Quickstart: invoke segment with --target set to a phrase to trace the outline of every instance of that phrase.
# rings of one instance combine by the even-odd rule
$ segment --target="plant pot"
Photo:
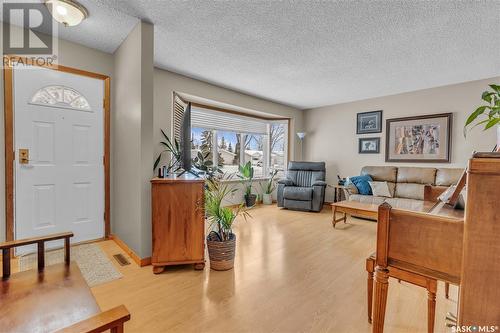
[[[236,240],[236,236],[233,234],[231,234],[230,239],[226,241],[222,241],[218,240],[218,237],[213,237],[212,233],[207,236],[207,246],[209,255],[210,263],[210,268],[214,270],[220,271],[231,270],[234,266],[235,250]]]
[[[497,135],[496,152],[500,152],[500,124],[496,126],[497,134]]]
[[[244,196],[245,200],[245,203],[246,207],[251,207],[255,205],[257,196],[254,194],[249,194],[251,195],[246,195]]]
[[[270,194],[263,193],[265,194],[262,194],[263,198],[263,204],[267,205],[271,205],[272,203],[272,194],[268,193]]]

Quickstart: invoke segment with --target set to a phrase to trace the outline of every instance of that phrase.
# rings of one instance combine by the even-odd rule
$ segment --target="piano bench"
[[[411,272],[388,266],[388,276],[393,278],[407,282],[427,289],[428,295],[428,332],[431,333],[434,331],[435,314],[436,301],[437,280],[433,279]],[[374,275],[376,264],[376,254],[372,253],[366,260],[366,270],[368,274],[367,285],[367,295],[368,317],[368,322],[372,324],[373,289],[374,281]]]

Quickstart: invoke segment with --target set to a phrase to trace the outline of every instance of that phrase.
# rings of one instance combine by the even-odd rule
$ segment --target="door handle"
[[[19,149],[19,164],[28,164],[30,160],[29,159],[29,149],[26,149],[22,148],[24,149]]]

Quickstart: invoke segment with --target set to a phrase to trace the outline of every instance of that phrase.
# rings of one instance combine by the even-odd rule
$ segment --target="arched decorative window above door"
[[[35,104],[45,106],[55,106],[74,109],[79,110],[87,111],[91,111],[90,105],[85,97],[80,93],[74,89],[64,86],[55,85],[53,86],[47,86],[40,89],[34,94],[31,100],[31,104]]]

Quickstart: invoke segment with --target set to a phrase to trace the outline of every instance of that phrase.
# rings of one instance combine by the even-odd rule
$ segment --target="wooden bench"
[[[92,294],[77,265],[70,261],[70,239],[73,235],[72,231],[40,237],[18,240],[0,243],[0,248],[2,252],[2,276],[0,296],[0,308],[2,312],[0,319],[0,326],[3,331],[28,332],[49,332],[58,331],[67,333],[86,332],[96,333],[109,330],[113,333],[124,332],[124,323],[130,319],[130,315],[125,306],[121,305],[107,311],[101,311]],[[37,244],[38,252],[38,269],[11,274],[11,253],[14,247]],[[45,242],[50,241],[64,239],[64,245],[65,259],[63,263],[45,267]]]
[[[388,269],[388,276],[394,278],[400,281],[404,281],[427,289],[428,297],[428,318],[427,316],[428,324],[428,332],[431,333],[434,331],[435,315],[437,286],[437,280],[430,278],[411,272],[392,267]],[[374,282],[374,275],[376,264],[376,254],[374,253],[366,259],[366,269],[368,274],[367,285],[368,318],[368,322],[372,323],[373,288]]]

